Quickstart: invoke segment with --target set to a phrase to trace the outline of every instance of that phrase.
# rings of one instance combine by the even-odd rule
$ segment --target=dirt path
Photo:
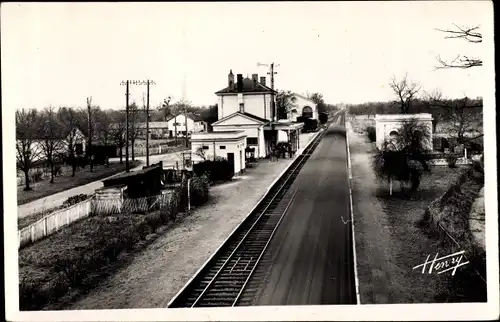
[[[278,162],[260,161],[256,167],[248,169],[246,174],[234,179],[231,183],[210,187],[211,202],[197,209],[172,229],[164,233],[141,253],[136,255],[131,264],[118,272],[85,297],[65,309],[69,310],[88,309],[156,308],[165,308],[172,297],[177,293],[253,208],[255,204],[265,193],[267,188],[285,167],[292,162],[289,158]],[[315,133],[301,135],[301,146],[303,147]]]

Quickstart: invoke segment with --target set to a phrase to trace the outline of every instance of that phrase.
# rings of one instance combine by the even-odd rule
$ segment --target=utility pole
[[[187,114],[187,102],[183,102],[184,107],[185,125],[185,143],[186,149],[188,146],[188,131]]]
[[[274,75],[277,74],[274,70],[274,68],[279,66],[279,64],[275,65],[274,61],[270,64],[265,64],[257,63],[257,66],[263,66],[270,67],[270,71],[266,74],[270,75],[272,93],[271,94],[271,117],[272,121],[271,124],[271,128],[273,135],[276,135],[275,140],[273,141],[277,141],[277,137],[277,133],[274,133],[275,127],[275,123],[277,120],[277,116],[275,100],[274,81]]]
[[[147,96],[146,115],[146,165],[149,166],[149,117],[149,102],[150,92],[149,94],[150,88],[150,80],[148,80],[147,83]]]
[[[90,172],[93,172],[93,168],[92,151],[92,135],[93,137],[92,128],[92,114],[91,105],[92,97],[88,97],[87,99],[88,119],[88,151],[87,151],[89,159],[90,167]]]
[[[130,172],[129,165],[129,80],[128,80],[124,82],[122,81],[121,85],[126,85],[126,108],[125,112],[126,118],[126,132],[125,136],[126,146],[126,172]]]
[[[127,99],[126,104],[126,123],[127,123],[126,127],[127,137],[126,141],[127,145],[126,154],[126,166],[127,172],[129,172],[128,153],[128,131],[129,123],[128,119],[129,107],[129,84],[136,85],[147,85],[147,107],[146,114],[147,112],[146,119],[146,136],[147,140],[146,143],[147,165],[149,165],[149,107],[149,91],[150,85],[155,85],[155,82],[151,80],[143,81],[145,80],[127,80],[126,82],[122,81],[120,85],[126,85],[126,93]],[[135,116],[134,119],[135,121]]]
[[[275,67],[279,67],[279,64],[275,64],[274,62],[270,64],[265,64],[257,63],[257,66],[265,66],[270,68],[270,71],[266,74],[270,75],[271,87],[272,91],[271,98],[271,113],[272,121],[277,121],[277,116],[275,100],[274,81],[274,75],[278,73],[274,71]]]

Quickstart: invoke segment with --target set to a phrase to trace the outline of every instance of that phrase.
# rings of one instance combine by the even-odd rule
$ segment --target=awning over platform
[[[274,122],[264,126],[264,130],[281,130],[285,131],[292,130],[299,130],[303,128],[304,127],[304,123],[286,122]]]

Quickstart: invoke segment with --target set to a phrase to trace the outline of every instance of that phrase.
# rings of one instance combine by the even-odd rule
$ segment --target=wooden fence
[[[54,212],[46,216],[34,223],[18,231],[18,247],[20,248],[45,237],[57,231],[63,227],[69,224],[87,216],[91,213],[93,197],[69,207]]]
[[[92,213],[106,215],[117,213],[122,213],[149,212],[169,207],[171,191],[168,192],[157,196],[129,199],[124,199],[115,207],[109,207],[109,202],[115,201],[103,200],[97,200],[94,196],[70,207],[58,210],[46,216],[34,223],[18,231],[18,248],[26,246],[49,235],[74,222],[88,216]],[[110,211],[111,208],[115,211]]]

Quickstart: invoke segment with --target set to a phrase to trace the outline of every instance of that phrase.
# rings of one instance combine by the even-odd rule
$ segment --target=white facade
[[[236,93],[226,94],[218,96],[218,115],[219,119],[223,118],[240,111],[240,103],[243,103],[244,112],[257,116],[264,119],[271,120],[271,109],[272,95],[269,93],[255,93]]]
[[[432,137],[432,115],[427,113],[423,113],[419,114],[375,114],[376,140],[376,144],[379,149],[383,146],[384,141],[388,140],[392,134],[398,134],[403,122],[414,118],[426,125],[430,134],[429,138],[426,145],[429,150],[433,150]]]
[[[260,158],[266,157],[266,153],[264,135],[264,127],[266,123],[264,122],[240,113],[233,113],[233,114],[216,122],[212,126],[214,132],[229,131],[242,131],[246,137],[246,145],[255,149],[255,157]]]
[[[201,162],[205,159],[199,155],[198,151],[201,150],[206,160],[207,159],[213,159],[217,157],[221,157],[234,162],[234,173],[237,174],[245,169],[245,159],[246,137],[243,131],[219,131],[221,132],[203,133],[193,133],[191,137],[191,154],[193,163],[197,163]]]
[[[167,121],[169,136],[173,137],[178,136],[176,137],[183,137],[188,133],[196,133],[205,131],[206,127],[203,121],[194,121],[188,114],[187,118],[184,114],[180,114]],[[176,134],[177,131],[177,135]]]
[[[301,95],[294,93],[291,99],[291,103],[292,107],[287,112],[287,118],[295,123],[297,121],[297,117],[303,116],[303,112],[308,107],[312,109],[312,119],[318,119],[319,115],[318,111],[317,104],[313,101]]]

